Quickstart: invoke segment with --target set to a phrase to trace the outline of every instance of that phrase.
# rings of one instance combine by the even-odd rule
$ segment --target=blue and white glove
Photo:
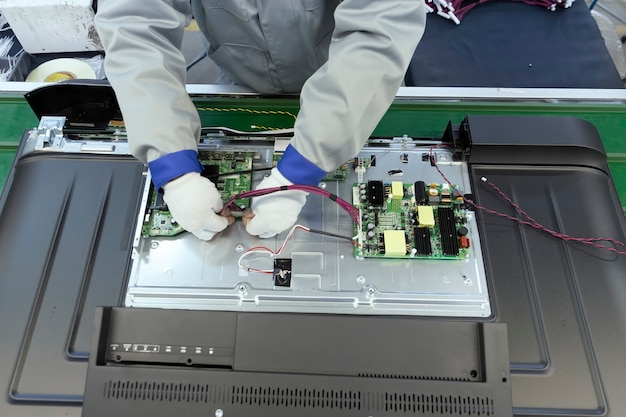
[[[248,233],[264,238],[268,238],[278,234],[294,225],[306,201],[307,192],[296,190],[285,190],[252,199],[251,210],[244,214],[243,222]],[[260,182],[256,189],[261,189],[285,186],[295,184],[318,185],[320,181],[326,174],[325,172],[299,154],[293,147],[289,146],[278,164],[277,168],[272,169],[271,175]]]
[[[164,191],[163,198],[174,219],[186,230],[203,240],[210,240],[218,233],[234,222],[234,218],[228,215],[224,216],[217,214],[222,210],[223,204],[221,197],[214,184],[199,174],[204,169],[198,160],[196,151],[185,150],[163,156],[149,164],[154,184],[157,189],[161,187]]]

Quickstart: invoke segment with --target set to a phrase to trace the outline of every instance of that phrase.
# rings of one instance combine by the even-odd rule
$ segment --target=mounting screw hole
[[[478,372],[476,370],[472,370],[470,371],[470,375],[472,378],[476,378],[478,376]]]
[[[120,360],[122,359],[120,355],[117,355],[115,358],[116,361],[118,362],[122,361]]]
[[[507,383],[508,379],[505,377],[503,377],[502,380],[503,383]]]
[[[193,361],[191,358],[188,358],[186,362],[187,364],[188,365],[192,365]]]

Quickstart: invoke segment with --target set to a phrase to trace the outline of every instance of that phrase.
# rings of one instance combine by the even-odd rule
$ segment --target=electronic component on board
[[[384,240],[385,256],[403,256],[407,254],[406,247],[406,243],[405,232],[402,230],[385,230],[383,236],[384,236]]]
[[[432,255],[432,251],[431,236],[430,229],[426,227],[415,227],[414,230],[414,243],[416,251],[416,254],[428,256]]]
[[[373,206],[380,206],[385,202],[384,193],[384,185],[382,181],[368,181],[367,188],[368,192],[367,192],[369,203]]]
[[[414,193],[415,201],[417,205],[423,205],[428,203],[428,198],[426,192],[426,186],[424,182],[425,181],[418,181],[414,183]]]
[[[430,206],[417,206],[417,214],[420,227],[429,227],[431,228],[435,226],[435,221],[433,208]]]
[[[220,173],[220,167],[217,165],[210,165],[206,164],[208,165],[203,165],[203,170],[200,175],[212,181],[215,184],[217,184],[219,175]],[[229,169],[233,169],[232,170],[236,169],[236,165],[235,168],[230,167]],[[235,163],[234,160],[233,163]]]
[[[167,206],[163,198],[164,194],[162,190],[161,190],[157,192],[156,192],[155,196],[153,199],[152,203],[149,207],[149,209],[154,210],[167,210]]]
[[[401,200],[404,196],[404,192],[403,183],[399,181],[393,181],[391,184],[391,198],[395,200]]]
[[[288,258],[274,258],[273,278],[273,282],[275,286],[286,287],[290,287],[291,283],[292,269],[292,260]]]
[[[459,245],[456,228],[456,225],[452,208],[446,207],[438,207],[438,215],[442,250],[445,255],[455,256],[459,254]]]

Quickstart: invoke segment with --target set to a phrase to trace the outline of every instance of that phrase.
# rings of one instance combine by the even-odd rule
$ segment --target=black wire
[[[316,233],[318,234],[325,235],[338,238],[347,240],[351,242],[353,241],[353,238],[333,233],[315,229],[310,229],[309,227],[308,231],[312,233]]]
[[[274,167],[264,167],[260,168],[255,168],[248,170],[234,171],[230,172],[220,173],[208,176],[206,178],[210,179],[214,178],[218,178],[222,176],[234,175],[241,174],[245,174],[264,171],[270,170]]]
[[[235,171],[231,172],[221,173],[217,176],[233,175],[238,174],[244,174],[257,172],[270,170],[274,167],[262,167],[260,168],[254,168],[249,170]]]

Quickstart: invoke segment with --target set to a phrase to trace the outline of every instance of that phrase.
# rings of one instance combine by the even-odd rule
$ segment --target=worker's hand
[[[164,194],[163,198],[175,220],[186,230],[203,240],[210,240],[217,234],[235,221],[228,211],[222,215],[217,214],[222,210],[223,204],[219,193],[213,183],[196,172],[190,172],[167,183],[163,186]]]
[[[300,212],[306,201],[307,192],[291,190],[277,192],[252,199],[251,210],[247,211],[242,219],[248,233],[252,235],[257,235],[262,238],[269,238],[289,228],[294,225]],[[270,176],[264,179],[255,189],[260,189],[292,185],[276,168],[273,168]]]

